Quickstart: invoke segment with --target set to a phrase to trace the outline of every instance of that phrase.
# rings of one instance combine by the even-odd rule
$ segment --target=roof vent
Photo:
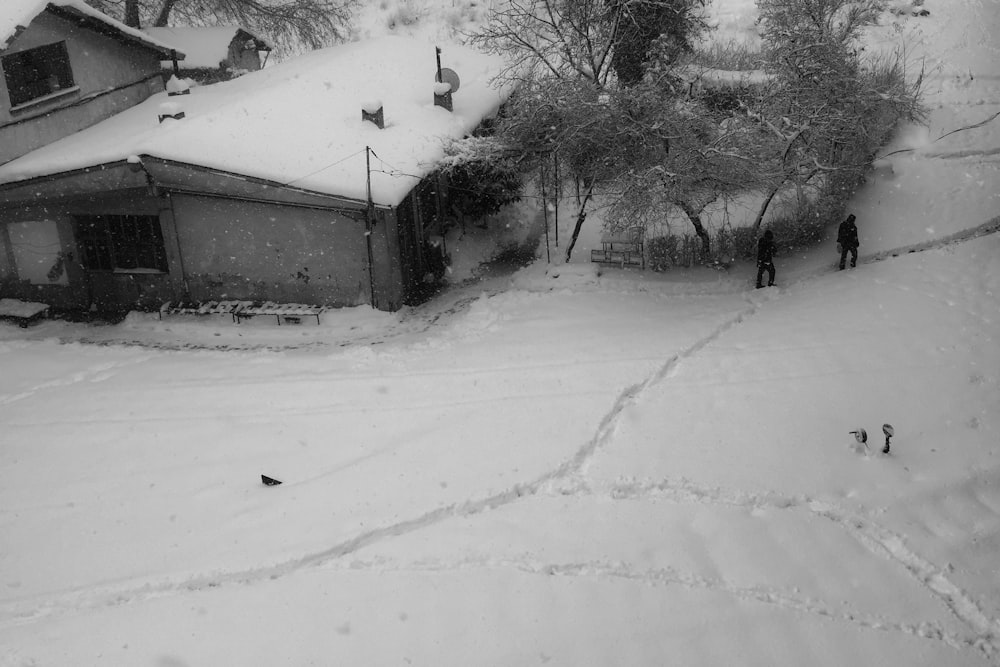
[[[380,100],[372,100],[362,106],[362,120],[372,122],[380,129],[384,129],[384,116],[383,105]]]
[[[190,84],[188,81],[179,79],[176,75],[172,75],[168,80],[165,85],[167,91],[169,96],[173,96],[190,94]]]
[[[167,119],[179,120],[185,118],[185,113],[181,109],[181,105],[176,102],[168,101],[160,104],[158,118],[160,123],[162,123]]]
[[[452,85],[447,82],[438,82],[434,84],[434,102],[435,106],[439,106],[449,111],[453,111],[452,94]]]
[[[452,94],[458,91],[460,86],[460,80],[458,75],[455,71],[448,68],[442,68],[441,63],[441,55],[442,51],[439,47],[435,47],[437,67],[434,80],[434,102],[435,106],[439,106],[449,111],[453,111]]]

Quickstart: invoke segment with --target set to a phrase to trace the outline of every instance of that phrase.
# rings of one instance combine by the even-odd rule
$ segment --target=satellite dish
[[[435,81],[451,84],[451,92],[453,93],[458,91],[460,86],[460,79],[457,73],[453,70],[449,68],[442,68],[435,74]]]

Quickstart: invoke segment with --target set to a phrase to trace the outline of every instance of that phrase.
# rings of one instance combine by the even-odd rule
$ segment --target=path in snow
[[[387,540],[420,531],[450,519],[472,516],[509,505],[540,492],[563,494],[593,493],[586,471],[597,451],[613,446],[617,428],[624,412],[643,399],[651,386],[670,381],[680,366],[773,301],[773,296],[762,299],[752,292],[747,306],[678,353],[671,356],[644,379],[625,388],[599,422],[596,433],[573,456],[530,481],[518,483],[499,492],[440,507],[413,518],[361,533],[324,549],[275,564],[246,569],[167,579],[97,586],[65,596],[29,613],[14,612],[8,622],[18,624],[57,612],[99,607],[234,584],[243,585],[280,578],[309,567],[327,564]],[[990,622],[974,602],[948,581],[943,570],[906,548],[904,541],[867,517],[832,504],[818,504],[807,496],[786,497],[778,493],[762,493],[701,487],[685,480],[662,480],[658,482],[617,483],[598,491],[618,499],[668,495],[717,504],[747,507],[810,508],[846,530],[878,554],[888,554],[937,594],[973,631],[977,637],[990,633]],[[100,381],[115,365],[101,362],[70,376],[69,380],[48,381],[7,399],[9,403],[50,387],[65,386],[71,382]],[[968,644],[944,631],[921,629],[921,633],[939,634],[946,642],[956,645]],[[986,639],[983,651],[993,655],[997,648]],[[663,571],[654,571],[652,578],[665,579]],[[128,363],[141,363],[146,357],[137,357]],[[628,576],[623,568],[617,568],[618,576]],[[789,599],[780,595],[768,596],[778,600]],[[300,405],[297,414],[304,414]]]
[[[818,500],[805,495],[789,496],[777,491],[764,492],[708,487],[684,479],[652,481],[622,481],[594,485],[587,477],[587,469],[597,451],[614,447],[617,427],[625,411],[645,398],[649,387],[671,380],[680,364],[715,342],[774,300],[771,296],[747,308],[668,361],[652,375],[624,390],[610,410],[606,413],[595,436],[568,461],[536,480],[445,516],[436,515],[420,522],[420,528],[428,528],[443,520],[467,517],[487,509],[495,509],[540,492],[577,497],[597,494],[618,500],[671,499],[675,502],[730,506],[748,509],[806,510],[827,520],[861,545],[875,558],[889,560],[921,587],[934,595],[965,628],[965,632],[949,632],[935,622],[910,623],[893,621],[855,611],[843,611],[834,603],[826,604],[767,587],[739,587],[663,569],[637,570],[623,563],[555,563],[528,558],[502,559],[483,557],[452,561],[433,560],[393,566],[378,557],[368,563],[351,561],[350,568],[367,567],[411,571],[509,567],[529,572],[557,576],[616,577],[641,580],[650,583],[671,583],[724,589],[736,598],[762,601],[823,616],[837,617],[862,626],[902,632],[945,643],[956,649],[975,649],[990,661],[1000,655],[1000,621],[990,616],[975,598],[949,579],[949,566],[938,566],[909,546],[906,537],[877,522],[876,513],[861,506],[851,510],[828,499]],[[881,253],[865,258],[868,265],[904,254],[942,248],[975,239],[997,231],[999,219],[931,243]]]

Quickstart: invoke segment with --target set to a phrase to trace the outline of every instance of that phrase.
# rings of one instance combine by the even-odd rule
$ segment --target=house
[[[0,164],[101,121],[163,90],[163,82],[159,75],[161,59],[171,57],[172,48],[156,39],[124,25],[89,7],[81,0],[3,0],[0,8]]]
[[[55,308],[86,308],[114,311],[156,306],[166,300],[270,300],[334,306],[370,305],[392,311],[417,299],[425,276],[441,260],[428,241],[441,234],[441,193],[433,176],[448,139],[465,137],[498,110],[507,93],[492,83],[503,64],[498,58],[455,45],[437,52],[434,45],[397,36],[318,50],[232,80],[189,89],[188,95],[161,93],[106,120],[0,166],[0,296],[51,304]],[[435,82],[441,63],[452,87]]]
[[[179,66],[176,60],[164,60],[161,64],[166,74],[191,79],[203,84],[226,80],[245,73],[261,69],[263,64],[261,53],[268,54],[272,49],[271,45],[261,38],[238,26],[208,26],[204,27],[152,27],[142,29],[146,34],[162,42],[173,45],[187,56]]]

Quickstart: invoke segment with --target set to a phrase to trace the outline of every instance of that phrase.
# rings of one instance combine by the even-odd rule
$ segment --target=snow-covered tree
[[[729,187],[727,179],[713,178],[722,162],[737,160],[731,146],[723,146],[714,125],[699,118],[695,102],[683,100],[687,91],[673,71],[678,53],[689,45],[689,39],[703,28],[698,12],[701,0],[514,0],[493,11],[485,30],[475,38],[480,44],[506,55],[510,64],[507,76],[517,82],[518,88],[497,127],[496,141],[504,151],[517,154],[526,170],[550,163],[552,154],[557,156],[560,174],[582,184],[576,225],[565,255],[569,258],[593,197],[600,195],[612,203],[628,190],[637,173],[653,178],[663,196],[651,204],[663,216],[671,205],[685,211],[707,246],[708,238],[698,217],[706,204]],[[725,168],[727,175],[741,170]]]
[[[683,54],[693,50],[695,41],[707,28],[703,13],[707,0],[607,0],[617,23],[612,60],[612,66],[619,82],[625,85],[634,85],[641,80],[655,52],[658,57],[674,62]]]
[[[859,39],[864,28],[878,21],[882,3],[872,0],[758,0],[760,29],[765,45],[765,67],[773,77],[748,111],[773,137],[772,173],[776,174],[754,226],[758,228],[768,205],[779,190],[791,183],[800,193],[811,184],[844,202],[902,118],[917,119],[923,112],[919,102],[920,76],[909,82],[902,54],[866,57]]]

